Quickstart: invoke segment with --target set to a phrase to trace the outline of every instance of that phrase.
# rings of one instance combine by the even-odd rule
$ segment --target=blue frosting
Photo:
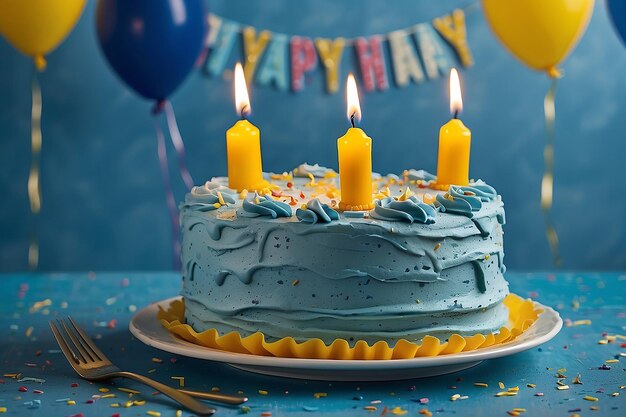
[[[452,188],[450,199],[464,203],[473,217],[438,211],[432,206],[416,204],[400,181],[388,181],[389,194],[397,196],[404,191],[405,201],[381,201],[377,211],[339,213],[340,221],[323,222],[317,203],[311,201],[298,217],[278,217],[280,202],[249,194],[246,200],[238,199],[229,211],[223,209],[199,213],[185,207],[181,212],[185,315],[188,324],[198,331],[214,328],[222,335],[234,330],[246,336],[261,330],[269,340],[290,336],[299,342],[318,336],[328,345],[336,338],[364,340],[371,344],[383,339],[391,345],[402,339],[419,342],[426,334],[446,339],[453,333],[470,335],[498,330],[509,318],[502,301],[508,292],[504,276],[502,228],[504,209],[500,197],[482,183],[472,183],[470,187]],[[308,185],[310,178],[296,178],[271,181],[282,188],[283,198],[298,196],[301,189],[314,198]],[[470,197],[483,205],[479,211],[471,211]],[[303,216],[313,217],[309,211],[317,216],[317,224],[306,223]],[[428,219],[429,215],[437,222],[428,225],[417,223],[419,219]],[[330,199],[320,193],[318,202],[330,204]],[[214,180],[224,186],[229,183],[224,179]],[[338,186],[338,177],[328,180]],[[389,220],[378,220],[384,212]],[[442,191],[432,190],[435,195],[443,195]]]
[[[410,169],[404,171],[404,175],[406,175],[409,179],[410,180],[420,180],[428,182],[435,180],[436,180],[436,176],[424,170],[420,170]]]
[[[478,182],[468,186],[457,186],[451,185],[447,193],[443,195],[440,194],[436,196],[436,204],[442,212],[446,212],[463,215],[469,217],[473,217],[473,212],[479,211],[483,206],[482,202],[492,201],[496,198],[497,194],[494,188],[482,182]]]
[[[275,200],[269,196],[258,196],[256,193],[248,195],[242,204],[243,212],[238,212],[245,217],[251,217],[266,216],[274,218],[281,217],[292,217],[292,212],[291,208],[288,204]],[[254,201],[258,199],[258,203]]]
[[[301,222],[313,224],[318,223],[328,223],[334,220],[339,220],[339,216],[338,212],[331,208],[327,204],[323,204],[316,198],[309,201],[306,209],[297,209],[296,215]]]
[[[435,222],[436,210],[433,206],[419,201],[415,196],[412,196],[403,201],[397,201],[392,197],[388,197],[381,200],[376,200],[374,209],[370,211],[370,216],[376,219],[390,221],[402,221],[412,223],[414,222],[426,224],[431,224]]]
[[[318,178],[323,178],[329,173],[335,173],[335,171],[329,168],[321,166],[318,164],[312,165],[305,163],[300,165],[293,170],[293,175],[296,177],[308,177],[309,173]]]
[[[223,202],[227,204],[235,204],[237,196],[235,191],[224,186],[213,182],[208,181],[202,186],[194,186],[190,192],[186,194],[183,206],[195,211],[211,211],[220,208],[215,206],[216,203],[220,203],[220,194]]]
[[[493,201],[497,197],[497,193],[495,189],[487,184],[481,180],[476,181],[476,182],[469,186],[459,187],[464,191],[468,191],[474,193],[482,202]]]

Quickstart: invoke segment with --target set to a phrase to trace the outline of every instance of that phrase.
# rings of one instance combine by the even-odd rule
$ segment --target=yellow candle
[[[371,140],[362,129],[354,127],[354,121],[361,118],[360,106],[354,76],[350,74],[347,82],[348,116],[352,120],[353,127],[348,129],[345,135],[337,140],[338,152],[341,198],[339,205],[340,210],[351,211],[369,210],[373,208],[372,183],[372,162],[371,157],[372,147]]]
[[[263,180],[262,171],[262,162],[260,144],[260,130],[247,120],[243,119],[236,122],[226,133],[227,156],[229,187],[238,191],[247,190],[251,191],[260,189],[266,186],[267,182]],[[235,93],[237,110],[244,118],[250,111],[250,104],[244,77],[242,66],[238,62],[235,68]]]
[[[469,169],[471,136],[471,132],[457,117],[458,113],[462,110],[462,99],[458,74],[456,70],[452,68],[450,78],[450,93],[451,97],[450,108],[455,117],[441,127],[439,137],[439,143],[437,173],[437,180],[434,188],[447,190],[450,185],[468,185],[469,181]]]

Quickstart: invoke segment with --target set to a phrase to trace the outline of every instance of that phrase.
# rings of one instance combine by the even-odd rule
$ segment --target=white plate
[[[455,354],[430,357],[419,357],[411,359],[383,360],[339,360],[282,358],[227,352],[196,345],[174,336],[165,329],[157,319],[158,306],[166,309],[177,296],[150,305],[139,311],[132,319],[129,326],[131,333],[144,343],[155,348],[183,356],[222,362],[243,370],[262,374],[303,379],[337,381],[378,381],[397,380],[432,376],[450,373],[469,368],[478,364],[483,360],[503,357],[533,348],[550,340],[561,330],[563,321],[557,312],[551,308],[535,302],[535,306],[543,310],[538,319],[529,329],[512,341],[487,348]]]

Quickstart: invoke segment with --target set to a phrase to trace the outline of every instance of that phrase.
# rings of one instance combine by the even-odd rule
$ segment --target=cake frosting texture
[[[338,212],[338,177],[331,169],[303,164],[291,174],[268,174],[265,178],[273,184],[265,193],[241,195],[227,188],[227,178],[215,178],[190,192],[181,206],[183,289],[186,322],[199,332],[214,327],[221,335],[235,330],[245,337],[260,330],[270,341],[290,336],[299,341],[318,337],[328,344],[339,337],[352,342],[363,340],[371,344],[382,339],[392,344],[398,340],[420,341],[426,334],[444,339],[455,333],[466,335],[496,331],[507,322],[508,313],[502,302],[509,289],[504,277],[502,230],[505,218],[502,201],[493,188],[479,180],[466,187],[451,187],[447,193],[427,188],[433,176],[423,171],[408,170],[401,175],[374,176],[376,206],[369,213]]]

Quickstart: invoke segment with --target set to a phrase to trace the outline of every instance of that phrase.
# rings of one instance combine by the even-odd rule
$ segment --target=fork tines
[[[57,319],[57,325],[52,319],[49,323],[55,338],[66,357],[72,362],[71,358],[76,365],[108,361],[106,357],[95,344],[91,339],[75,322],[70,316],[67,320],[61,319]]]

